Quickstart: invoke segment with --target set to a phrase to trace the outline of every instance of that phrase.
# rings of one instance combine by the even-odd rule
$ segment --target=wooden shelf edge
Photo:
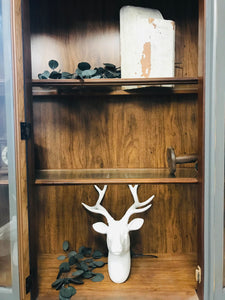
[[[84,80],[78,79],[42,79],[44,80],[36,79],[32,79],[32,86],[39,87],[48,87],[53,86],[51,87],[78,86],[121,86],[126,85],[124,86],[131,85],[156,85],[179,84],[198,84],[198,77],[181,78],[171,77],[162,78],[139,78],[117,79],[82,79]]]
[[[182,94],[198,94],[198,78],[195,77],[191,78],[183,78],[169,77],[167,78],[141,78],[119,79],[83,79],[85,80],[77,79],[48,79],[44,80],[36,79],[32,79],[33,92],[33,96],[39,97],[42,96],[54,96],[61,95],[59,96],[80,95],[84,96],[93,95],[100,95],[105,94],[114,96],[139,95],[141,94],[146,95],[159,95]]]
[[[134,183],[144,184],[194,184],[198,183],[197,172],[193,169],[177,169],[178,177],[172,177],[169,173],[167,169],[111,169],[75,170],[42,170],[36,171],[36,178],[34,183],[37,185],[65,185],[88,184],[136,184]]]
[[[61,96],[69,96],[73,95],[86,96],[100,96],[104,94],[111,96],[124,96],[147,95],[159,95],[190,94],[197,95],[198,91],[198,87],[188,87],[184,88],[184,87],[179,88],[175,87],[174,88],[152,87],[142,88],[130,90],[124,90],[120,89],[114,90],[107,90],[90,91],[90,89],[86,90],[80,89],[79,88],[75,90],[71,88],[71,90],[66,91],[55,88],[47,89],[46,87],[45,89],[37,87],[33,87],[33,89],[32,93],[34,97],[38,97],[38,98],[46,96],[50,97]]]
[[[35,184],[38,185],[64,185],[95,184],[195,184],[199,181],[195,178],[189,178],[169,179],[139,179],[132,178],[130,179],[79,179],[59,180],[55,179],[51,180],[45,179],[35,179]]]

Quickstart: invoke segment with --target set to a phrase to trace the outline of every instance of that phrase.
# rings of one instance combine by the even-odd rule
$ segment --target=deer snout
[[[129,236],[127,233],[125,236],[119,232],[118,234],[118,231],[115,235],[115,231],[113,235],[108,235],[107,239],[107,243],[109,251],[114,255],[121,255],[127,252],[130,248]]]
[[[115,255],[120,255],[123,251],[122,242],[121,244],[120,238],[115,235],[114,236],[112,235],[113,236],[108,236],[107,241],[108,248],[111,253]]]
[[[111,250],[111,253],[115,255],[120,255],[123,251],[122,245],[118,244],[117,245],[113,245],[110,250]]]

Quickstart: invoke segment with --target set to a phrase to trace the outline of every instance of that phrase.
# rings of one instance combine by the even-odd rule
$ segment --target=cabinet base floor
[[[94,270],[104,274],[104,281],[97,283],[90,280],[84,280],[84,285],[76,285],[77,293],[74,297],[74,300],[76,296],[79,300],[92,300],[96,299],[101,300],[123,300],[142,299],[163,300],[167,299],[180,300],[197,300],[198,297],[195,291],[196,287],[195,275],[196,263],[196,254],[176,255],[164,255],[157,255],[157,258],[146,256],[132,259],[132,266],[130,276],[126,282],[121,284],[114,284],[109,278],[106,265],[102,268]],[[57,254],[45,254],[39,256],[38,267],[38,277],[39,293],[38,300],[56,300],[59,292],[51,288],[51,283],[55,281],[58,271],[58,267],[60,263],[57,259]]]

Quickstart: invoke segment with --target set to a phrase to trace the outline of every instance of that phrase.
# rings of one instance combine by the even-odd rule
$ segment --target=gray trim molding
[[[205,110],[205,232],[204,236],[205,240],[205,265],[204,300],[217,300],[224,299],[223,282],[223,255],[224,233],[224,114],[225,92],[225,37],[224,33],[225,19],[225,0],[208,0],[206,3],[206,65]]]

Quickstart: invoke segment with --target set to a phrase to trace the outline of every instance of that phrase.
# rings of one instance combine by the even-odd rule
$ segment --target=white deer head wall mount
[[[130,271],[131,263],[130,246],[130,242],[129,231],[137,230],[141,228],[144,222],[143,218],[137,218],[133,219],[130,223],[128,223],[130,216],[136,213],[140,213],[145,211],[152,207],[150,203],[154,197],[154,195],[147,200],[143,202],[139,202],[137,193],[138,185],[128,185],[133,197],[134,202],[126,212],[123,217],[119,220],[115,220],[101,204],[101,202],[105,194],[107,188],[106,184],[102,190],[98,186],[94,185],[99,194],[99,198],[94,206],[89,206],[84,203],[81,204],[88,210],[94,213],[102,214],[106,218],[108,225],[102,222],[98,222],[93,224],[93,229],[99,233],[107,234],[108,260],[108,269],[109,275],[112,281],[116,283],[120,283],[124,282],[128,278]]]

